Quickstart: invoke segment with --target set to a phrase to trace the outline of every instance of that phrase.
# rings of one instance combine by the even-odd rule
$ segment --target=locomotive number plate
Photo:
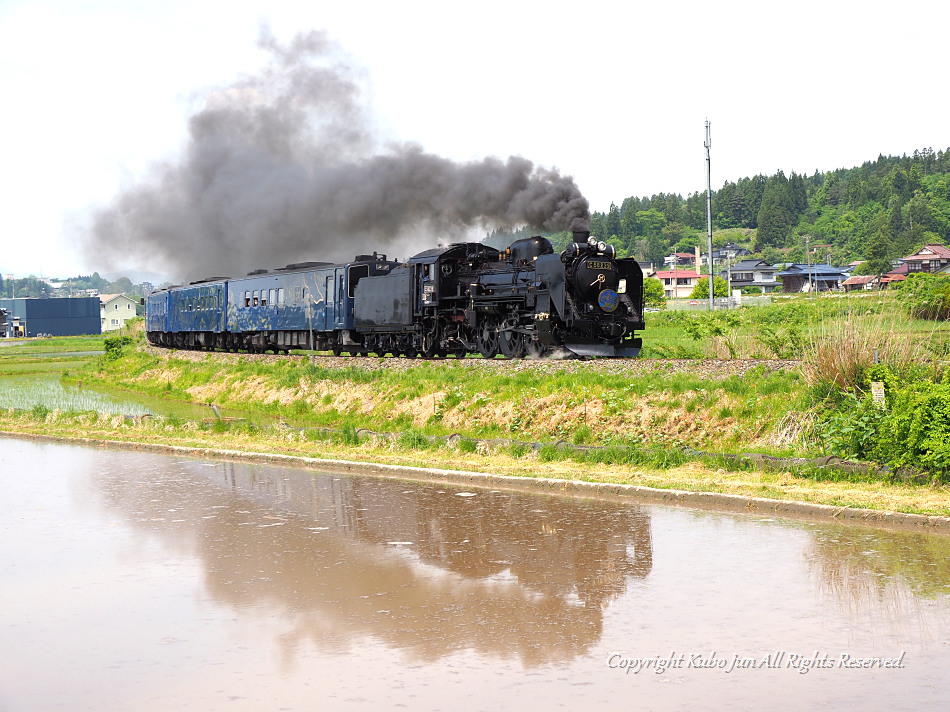
[[[592,270],[611,270],[613,267],[610,262],[594,261],[588,261],[586,264],[586,268]]]

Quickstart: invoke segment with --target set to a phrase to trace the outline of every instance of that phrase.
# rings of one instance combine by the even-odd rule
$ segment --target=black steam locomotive
[[[642,341],[635,332],[643,327],[643,275],[635,259],[617,259],[613,248],[583,232],[574,232],[574,241],[558,256],[544,237],[522,238],[503,251],[478,243],[459,243],[422,252],[403,263],[387,260],[384,255],[361,256],[346,264],[310,263],[294,264],[271,271],[259,269],[240,279],[212,278],[152,293],[147,300],[146,331],[151,344],[171,347],[286,352],[292,349],[331,350],[335,353],[439,357],[477,353],[489,358],[502,354],[510,358],[556,356],[634,357],[639,353]]]

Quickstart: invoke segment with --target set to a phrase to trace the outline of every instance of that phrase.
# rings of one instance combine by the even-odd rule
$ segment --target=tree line
[[[864,272],[877,273],[889,270],[890,260],[910,254],[926,243],[945,243],[950,237],[950,148],[937,152],[928,147],[900,157],[880,155],[858,167],[828,171],[807,176],[779,171],[770,176],[758,175],[727,182],[712,194],[711,211],[717,246],[733,241],[746,245],[768,262],[803,262],[806,237],[810,243],[831,245],[820,257],[841,264],[854,260],[868,260]],[[662,193],[648,197],[629,197],[605,211],[591,214],[591,233],[615,246],[620,254],[656,264],[672,251],[692,253],[697,245],[706,246],[706,193],[696,192],[686,196]]]
[[[139,285],[133,285],[130,279],[124,276],[112,281],[100,276],[97,271],[90,275],[82,275],[63,280],[63,287],[60,291],[67,296],[84,296],[85,290],[94,289],[104,294],[120,294],[137,295]],[[28,277],[4,280],[0,275],[0,298],[47,298],[53,296],[54,290],[51,283],[32,275]]]

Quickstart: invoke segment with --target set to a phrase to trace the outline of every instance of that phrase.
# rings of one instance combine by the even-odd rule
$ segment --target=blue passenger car
[[[357,257],[354,262],[343,264],[317,262],[297,263],[273,270],[256,270],[243,277],[231,279],[213,278],[153,293],[147,300],[147,333],[151,343],[170,347],[285,352],[294,349],[332,350],[336,352],[361,353],[365,351],[362,338],[355,330],[353,311],[355,287],[362,277],[386,274],[398,263],[376,253]]]
[[[227,292],[227,281],[222,278],[196,281],[186,286],[177,286],[151,293],[146,300],[146,330],[150,343],[177,348],[213,348],[220,345],[218,336],[225,330],[224,309]]]
[[[168,309],[170,289],[163,289],[149,293],[146,299],[146,313],[145,317],[146,329],[149,339],[154,343],[159,343],[161,336],[169,331],[168,327],[169,307]]]
[[[295,348],[331,349],[335,352],[362,352],[362,338],[354,331],[353,302],[355,286],[362,277],[387,273],[397,263],[388,261],[385,256],[375,254],[371,256],[358,256],[354,262],[343,264],[317,263],[296,263],[272,271],[260,270],[230,281],[227,311],[227,330],[242,343],[241,347],[253,351],[273,350],[286,351]]]

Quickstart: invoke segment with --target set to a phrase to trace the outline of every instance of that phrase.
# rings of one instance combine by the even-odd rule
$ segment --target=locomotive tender
[[[635,331],[643,329],[643,275],[635,259],[617,259],[613,247],[590,237],[588,231],[575,231],[574,240],[559,256],[545,237],[519,239],[503,252],[480,243],[458,243],[425,251],[400,264],[378,254],[357,256],[353,262],[334,264],[318,262],[298,263],[270,271],[259,269],[241,278],[209,278],[151,293],[146,300],[146,331],[149,342],[160,347],[287,352],[292,349],[331,350],[335,353],[439,357],[477,353],[489,358],[502,354],[510,358],[556,356],[634,357],[643,344]]]

